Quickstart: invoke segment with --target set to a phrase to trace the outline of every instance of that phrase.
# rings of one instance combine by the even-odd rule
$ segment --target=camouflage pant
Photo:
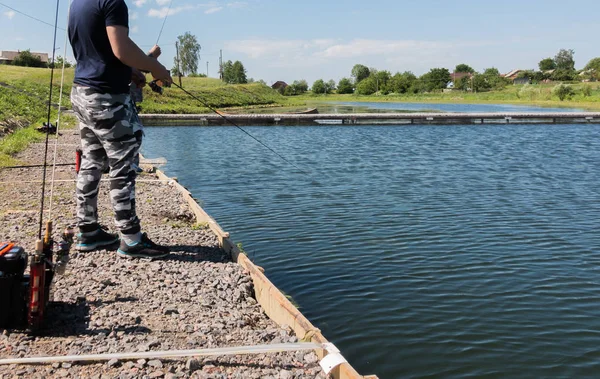
[[[103,169],[107,164],[110,169],[110,195],[115,216],[115,223],[120,232],[126,234],[133,234],[140,231],[140,223],[135,210],[135,172],[132,165],[134,158],[138,153],[141,140],[134,135],[134,127],[139,121],[135,115],[129,94],[112,94],[100,93],[89,88],[74,85],[71,94],[73,108],[79,120],[81,142],[83,154],[76,189],[78,226],[82,232],[95,230],[98,226],[97,203],[98,189]]]

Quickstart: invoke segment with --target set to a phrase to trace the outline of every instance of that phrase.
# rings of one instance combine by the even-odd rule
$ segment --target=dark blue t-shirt
[[[131,80],[131,68],[122,63],[113,53],[106,30],[106,26],[123,26],[128,28],[128,8],[123,0],[73,0],[70,11],[68,34],[77,63],[75,73],[74,82],[83,86],[90,87],[102,92],[117,94],[129,92],[129,84]]]

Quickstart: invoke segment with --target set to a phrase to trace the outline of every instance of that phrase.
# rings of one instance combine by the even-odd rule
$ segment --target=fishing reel
[[[153,80],[148,84],[152,91],[161,95],[163,94],[164,88],[164,87],[168,88],[172,86],[171,85],[160,80]]]
[[[42,326],[45,318],[47,306],[50,300],[50,290],[54,276],[64,274],[69,258],[69,253],[75,233],[74,228],[68,227],[64,232],[61,240],[57,245],[56,253],[54,249],[55,245],[51,237],[52,229],[52,223],[48,222],[44,240],[37,241],[35,253],[29,257],[23,248],[17,246],[13,243],[0,243],[0,329],[28,329],[36,333]],[[24,274],[28,262],[30,267],[29,274]]]

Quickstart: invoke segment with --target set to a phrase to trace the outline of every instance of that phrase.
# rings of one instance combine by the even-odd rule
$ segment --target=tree
[[[433,68],[427,73],[423,75],[420,79],[424,82],[425,88],[429,91],[446,89],[451,80],[451,78],[449,70],[445,68]]]
[[[184,34],[179,36],[178,35],[179,61],[176,55],[174,59],[174,65],[177,69],[177,72],[181,71],[182,75],[186,76],[190,74],[196,74],[198,70],[198,66],[200,58],[200,53],[201,47],[197,40],[196,36],[192,35],[189,31]]]
[[[552,70],[556,69],[556,63],[554,59],[550,58],[545,58],[539,62],[539,68],[541,71],[545,71]]]
[[[31,67],[48,67],[48,65],[42,61],[40,57],[32,55],[29,49],[28,50],[22,51],[15,58],[12,63],[12,64],[16,66]]]
[[[332,79],[325,84],[326,86],[326,93],[331,93],[336,90],[336,84],[334,80]]]
[[[454,84],[454,89],[465,91],[472,89],[472,81],[470,77],[469,76],[465,76],[456,80]]]
[[[62,68],[63,66],[63,62],[65,68],[69,68],[73,66],[72,65],[69,61],[64,59],[62,56],[58,56],[55,60],[55,64],[49,64],[49,67]]]
[[[457,73],[475,73],[475,71],[473,68],[466,64],[460,64],[456,66],[455,71]]]
[[[233,74],[233,62],[230,60],[226,61],[228,62],[223,63],[222,68],[222,80],[226,83],[231,83],[234,81]]]
[[[570,81],[575,80],[577,75],[575,70],[573,68],[572,70],[568,69],[563,69],[557,68],[550,76],[551,79],[555,81]]]
[[[476,92],[482,92],[490,90],[493,86],[492,87],[493,76],[489,75],[482,74],[476,73],[473,77],[471,81],[472,81],[472,90]]]
[[[587,70],[595,70],[599,72],[600,72],[600,57],[598,57],[590,60],[587,64],[584,69]]]
[[[312,92],[316,94],[325,94],[327,91],[326,85],[324,81],[321,79],[314,81],[312,88]]]
[[[510,82],[507,78],[502,77],[498,69],[492,67],[484,70],[483,75],[490,86],[490,89],[494,89],[498,90],[502,89],[507,86]]]
[[[563,84],[558,84],[553,88],[552,93],[555,95],[562,101],[571,97],[574,93],[573,89],[571,86]]]
[[[356,87],[356,92],[360,95],[371,95],[377,92],[377,81],[375,77],[371,76],[367,78],[358,83]]]
[[[368,67],[365,66],[361,64],[356,64],[353,68],[351,74],[355,81],[355,85],[359,83],[363,80],[369,77],[371,73]]]
[[[351,94],[354,92],[354,88],[351,80],[347,78],[341,78],[338,84],[337,93],[340,94]]]
[[[291,86],[294,92],[294,94],[302,94],[308,91],[309,86],[308,85],[307,81],[303,79],[303,80],[298,81],[294,81],[292,85]]]
[[[388,83],[390,91],[396,93],[400,94],[409,92],[411,88],[417,80],[416,76],[411,72],[407,72],[401,73],[397,73],[391,77],[389,83]]]
[[[588,62],[584,69],[589,79],[597,80],[600,79],[600,57],[596,58],[594,58]]]
[[[557,54],[554,59],[556,65],[556,69],[567,70],[574,70],[575,68],[574,54],[574,50],[570,49],[571,50],[561,49]]]
[[[304,80],[299,80],[301,81],[296,80],[292,84],[287,86],[283,92],[284,95],[289,96],[299,95],[304,93],[309,90],[308,89],[308,83]]]
[[[376,79],[376,92],[380,92],[384,94],[387,94],[391,92],[389,84],[391,78],[391,74],[389,71],[385,70],[381,71],[371,70],[372,74],[373,72],[375,73],[371,75]]]
[[[240,61],[235,61],[232,66],[234,82],[232,83],[239,84],[245,84],[249,81],[247,81],[246,71],[243,65]]]
[[[230,84],[246,84],[247,80],[246,71],[243,65],[240,61],[233,62],[230,60],[223,64],[223,82]]]

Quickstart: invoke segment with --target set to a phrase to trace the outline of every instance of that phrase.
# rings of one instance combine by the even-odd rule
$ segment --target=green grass
[[[552,94],[552,89],[558,83],[544,83],[525,87],[524,85],[508,86],[502,90],[477,93],[455,91],[448,93],[402,94],[376,95],[365,96],[357,95],[340,95],[336,94],[326,95],[315,95],[311,93],[289,98],[290,104],[299,104],[334,101],[345,102],[397,102],[430,103],[501,104],[532,105],[546,107],[558,107],[581,108],[588,110],[600,110],[600,83],[571,83],[575,91],[575,95],[570,99],[562,101]],[[590,86],[592,90],[590,96],[585,96],[583,90],[585,86]]]
[[[269,87],[261,84],[229,85],[217,79],[207,78],[182,78],[182,84],[185,89],[205,102],[211,107],[219,109],[262,106],[288,103],[287,99]],[[151,91],[147,86],[144,90],[144,100],[142,104],[143,113],[175,114],[186,113],[207,113],[211,111],[200,102],[191,97],[178,88],[173,86],[164,90],[164,94],[160,95]]]
[[[0,139],[0,168],[21,163],[14,158],[15,154],[24,149],[31,143],[44,140],[44,134],[34,130],[47,120],[50,72],[46,69],[40,69],[5,66],[0,66],[0,82],[7,84],[9,86],[0,86],[0,127],[10,129],[9,134]],[[75,123],[75,117],[62,114],[62,120],[60,128],[71,128]],[[51,112],[51,121],[55,122],[58,112],[53,108]],[[55,96],[58,96],[59,86],[59,78],[54,84]],[[68,96],[63,95],[63,105],[68,104]],[[67,90],[70,90],[70,84]]]

